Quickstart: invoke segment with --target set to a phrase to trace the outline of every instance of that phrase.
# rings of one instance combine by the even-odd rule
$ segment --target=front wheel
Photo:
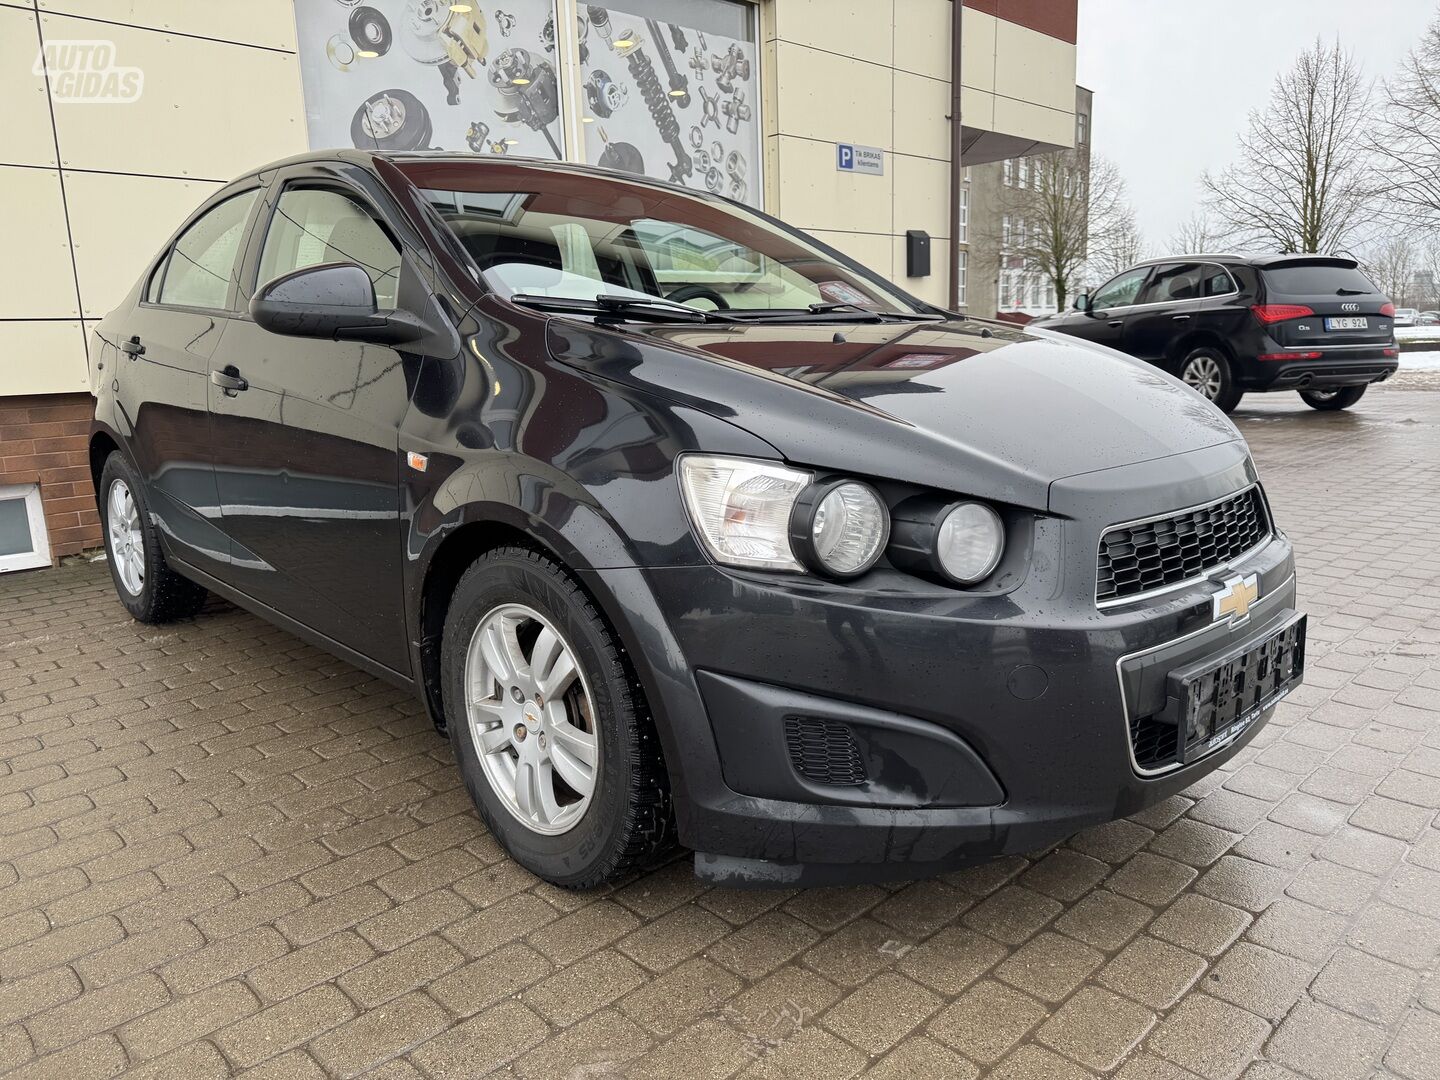
[[[447,615],[441,644],[444,710],[463,777],[485,823],[518,863],[557,886],[591,888],[645,865],[669,846],[673,832],[668,778],[658,740],[640,688],[608,623],[575,580],[550,558],[526,548],[506,547],[486,553],[460,578]]]
[[[1321,411],[1338,411],[1348,408],[1359,401],[1367,389],[1366,385],[1360,385],[1327,390],[1304,390],[1299,392],[1303,401],[1312,408]]]
[[[1181,365],[1180,376],[1184,382],[1226,413],[1232,412],[1238,405],[1244,393],[1235,387],[1229,359],[1215,348],[1201,347],[1188,354]]]
[[[100,479],[99,502],[108,560],[117,595],[123,605],[137,621],[153,624],[164,623],[194,615],[204,604],[207,594],[204,588],[178,575],[168,566],[160,549],[157,531],[148,514],[143,492],[133,469],[119,452],[115,450],[107,459]]]

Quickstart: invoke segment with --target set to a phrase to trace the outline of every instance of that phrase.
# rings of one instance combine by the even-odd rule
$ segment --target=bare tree
[[[1054,287],[1057,306],[1063,309],[1075,288],[1092,249],[1107,246],[1119,223],[1126,220],[1133,231],[1135,219],[1125,200],[1125,187],[1114,165],[1101,157],[1073,149],[1017,161],[1012,183],[1001,189],[1000,202],[1002,234],[976,237],[976,244],[994,250],[1002,267],[1047,281]]]
[[[1091,227],[1091,239],[1087,264],[1087,279],[1092,284],[1098,284],[1142,260],[1146,254],[1146,245],[1133,209],[1125,195],[1125,184],[1109,163],[1103,164],[1113,174],[1107,180],[1114,193],[1105,206],[1096,207]]]
[[[1192,254],[1215,253],[1222,246],[1228,243],[1228,231],[1214,223],[1208,215],[1196,212],[1173,233],[1168,244],[1169,254]]]
[[[1277,78],[1267,107],[1251,112],[1248,131],[1239,139],[1239,160],[1218,175],[1204,174],[1207,210],[1240,242],[1268,246],[1283,252],[1336,252],[1357,241],[1374,219],[1378,194],[1373,172],[1370,137],[1372,90],[1354,59],[1338,42],[1328,46],[1317,40],[1314,47],[1301,55],[1290,70]]]
[[[1375,149],[1382,162],[1380,173],[1392,211],[1415,226],[1440,230],[1440,13],[1436,14],[1419,45],[1409,53],[1399,72],[1384,85],[1382,121],[1378,126]]]
[[[1363,267],[1379,288],[1399,306],[1409,306],[1412,299],[1409,295],[1417,266],[1417,251],[1411,239],[1406,233],[1398,232],[1389,236],[1366,253],[1361,260]]]

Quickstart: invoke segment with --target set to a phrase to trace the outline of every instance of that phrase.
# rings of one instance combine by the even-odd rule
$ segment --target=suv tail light
[[[1379,314],[1384,317],[1393,317],[1396,312],[1396,308],[1393,302],[1387,302],[1381,307]]]
[[[1252,306],[1251,310],[1260,322],[1267,325],[1279,322],[1305,317],[1314,316],[1315,312],[1310,306],[1300,305],[1273,304]]]
[[[1280,352],[1257,355],[1257,359],[1261,361],[1280,361],[1313,360],[1321,359],[1324,353],[1317,351],[1307,351],[1303,352]]]

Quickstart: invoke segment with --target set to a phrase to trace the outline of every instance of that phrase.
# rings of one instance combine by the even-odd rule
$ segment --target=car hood
[[[1225,416],[1179,381],[1113,350],[1053,334],[976,321],[866,324],[726,324],[634,326],[611,329],[558,317],[549,322],[549,345],[555,358],[731,421],[767,442],[792,463],[894,479],[1038,509],[1050,508],[1050,486],[1063,478],[1168,457],[1241,439]]]

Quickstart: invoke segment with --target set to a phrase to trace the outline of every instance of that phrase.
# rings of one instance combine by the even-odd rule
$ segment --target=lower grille
[[[1269,532],[1269,525],[1258,485],[1222,501],[1161,518],[1110,529],[1101,538],[1097,568],[1097,603],[1117,602],[1200,577],[1208,571],[1234,559],[1256,546]]]
[[[1179,761],[1179,730],[1176,725],[1163,722],[1152,716],[1148,716],[1130,720],[1130,737],[1136,765],[1143,770],[1154,770]]]
[[[868,782],[868,775],[856,741],[849,728],[842,723],[811,717],[787,716],[784,721],[786,742],[792,765],[801,776],[815,783],[837,786],[856,786]]]

